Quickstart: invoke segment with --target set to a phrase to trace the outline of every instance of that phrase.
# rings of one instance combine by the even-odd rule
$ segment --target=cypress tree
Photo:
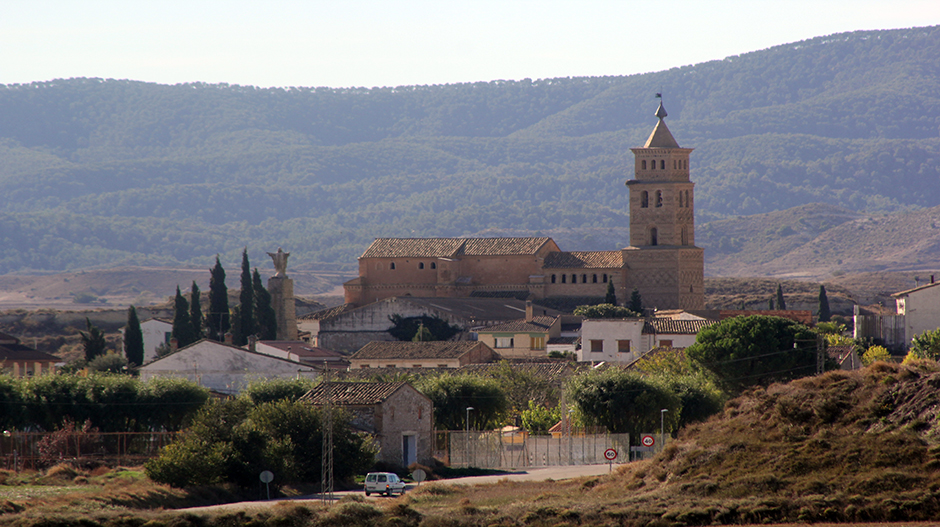
[[[819,297],[818,314],[818,318],[820,322],[827,322],[831,320],[831,313],[826,291],[824,286],[820,285]]]
[[[229,331],[230,327],[228,296],[227,288],[225,284],[225,272],[217,255],[215,266],[210,270],[209,301],[209,311],[206,316],[207,337],[218,342],[222,342],[226,333]]]
[[[239,298],[240,302],[238,330],[233,337],[235,337],[234,344],[243,346],[247,343],[248,336],[256,334],[256,328],[252,276],[246,247],[243,251],[240,294]]]
[[[412,339],[413,342],[419,342],[432,341],[435,339],[428,328],[427,328],[421,323],[415,335]]]
[[[275,312],[271,302],[271,296],[267,289],[263,286],[259,272],[256,267],[253,273],[254,308],[256,316],[257,332],[259,340],[272,340],[276,339],[277,333],[277,320]]]
[[[139,366],[143,364],[144,358],[144,345],[142,331],[140,321],[135,306],[131,305],[128,310],[128,320],[124,335],[124,349],[128,364]]]
[[[190,313],[189,304],[181,293],[179,286],[177,286],[174,304],[174,315],[172,333],[172,337],[176,338],[178,347],[182,348],[196,342],[190,317]]]
[[[775,303],[774,298],[770,298],[769,301],[768,305],[768,309],[771,311],[775,310]]]
[[[786,304],[784,298],[781,284],[778,283],[776,294],[776,303],[777,309],[782,310],[786,310]]]
[[[617,305],[617,299],[612,278],[608,283],[605,299],[604,303],[613,305]]]
[[[195,281],[193,281],[191,289],[190,302],[190,318],[194,336],[196,341],[197,341],[205,337],[205,331],[203,317],[201,307],[201,292]]]
[[[643,310],[642,299],[640,294],[637,288],[634,288],[631,295],[628,308],[633,311],[641,315],[643,314]]]

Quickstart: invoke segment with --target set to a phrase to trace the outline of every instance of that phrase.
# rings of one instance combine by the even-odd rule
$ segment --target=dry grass
[[[76,473],[66,490],[17,501],[0,495],[0,522],[33,527],[53,518],[65,525],[84,517],[85,525],[160,525],[221,527],[238,525],[455,527],[459,526],[690,525],[849,522],[927,521],[940,515],[940,447],[937,443],[940,371],[936,362],[904,366],[880,363],[859,372],[837,372],[751,391],[728,403],[721,416],[687,429],[655,459],[623,465],[609,476],[531,483],[503,481],[483,486],[426,484],[397,499],[371,502],[359,496],[347,497],[332,507],[285,503],[273,507],[214,514],[175,513],[157,508],[235,498],[230,496],[174,491],[121,475]],[[63,466],[34,478],[68,477],[71,472]],[[15,475],[0,473],[10,482]]]

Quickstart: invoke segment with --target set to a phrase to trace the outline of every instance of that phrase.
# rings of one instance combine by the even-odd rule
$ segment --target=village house
[[[698,318],[668,318],[664,317],[642,318],[638,317],[618,319],[585,319],[582,323],[582,346],[577,355],[579,362],[604,362],[626,364],[632,363],[652,349],[660,347],[667,348],[684,348],[694,344],[698,331],[717,321]]]
[[[237,394],[251,382],[266,379],[286,379],[300,377],[315,379],[320,375],[320,369],[300,362],[252,351],[232,345],[230,341],[225,343],[204,339],[159,358],[138,368],[142,382],[157,377],[181,378],[189,380],[212,391],[223,394]]]
[[[406,467],[416,462],[428,465],[432,464],[433,405],[430,399],[406,382],[389,383],[385,382],[323,382],[303,396],[300,400],[321,407],[328,403],[344,410],[351,416],[351,425],[354,429],[373,435],[379,447],[378,461]]]
[[[169,347],[170,339],[172,335],[172,322],[163,319],[155,318],[151,318],[141,322],[140,327],[143,338],[143,361],[145,364],[156,358],[160,347]],[[125,337],[127,328],[126,326],[120,329],[122,337],[122,341],[127,342]]]
[[[473,328],[492,326],[523,317],[526,313],[526,302],[511,298],[472,297],[464,298],[436,298],[395,297],[384,299],[362,307],[340,306],[304,316],[299,320],[300,330],[312,332],[311,346],[351,353],[374,341],[393,341],[398,340],[387,331],[393,327],[391,318],[396,315],[404,318],[425,316],[438,318],[464,331],[469,331]],[[534,312],[548,316],[561,315],[559,311],[537,306]]]
[[[290,341],[280,341],[276,340],[266,341],[259,341],[249,336],[247,350],[290,360],[321,368],[327,368],[333,370],[346,370],[349,366],[349,359],[341,353],[317,347],[312,347],[302,340]]]
[[[64,362],[56,356],[36,350],[21,343],[20,339],[0,332],[0,371],[14,377],[37,376],[45,372],[55,373],[56,364]]]
[[[485,343],[476,341],[435,341],[421,342],[399,341],[385,342],[381,341],[369,343],[349,357],[350,369],[377,368],[457,368],[470,364],[492,362],[498,358],[493,349]]]

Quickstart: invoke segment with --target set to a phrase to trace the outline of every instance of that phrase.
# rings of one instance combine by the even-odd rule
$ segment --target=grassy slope
[[[940,365],[932,362],[903,366],[881,363],[857,372],[836,372],[749,392],[730,402],[721,416],[684,430],[656,459],[622,466],[610,476],[558,482],[518,483],[504,481],[494,485],[473,487],[426,485],[396,500],[365,502],[358,496],[345,499],[330,509],[286,503],[266,509],[206,516],[153,511],[153,497],[163,492],[172,501],[182,503],[184,499],[162,489],[141,489],[142,499],[134,500],[126,491],[105,487],[102,493],[114,493],[114,498],[99,496],[83,505],[53,502],[46,509],[31,504],[25,512],[13,513],[8,500],[0,524],[38,525],[47,520],[94,519],[98,525],[134,525],[152,519],[151,525],[235,525],[276,523],[282,525],[400,525],[404,526],[521,525],[689,525],[831,521],[856,522],[929,520],[940,514],[940,448],[938,440]]]

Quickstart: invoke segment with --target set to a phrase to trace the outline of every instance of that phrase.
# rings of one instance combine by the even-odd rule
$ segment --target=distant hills
[[[632,174],[631,148],[642,144],[655,122],[653,94],[663,88],[669,126],[682,146],[694,147],[691,176],[696,183],[697,244],[705,248],[711,275],[781,274],[936,267],[935,210],[940,201],[940,27],[836,34],[667,71],[621,77],[569,78],[366,89],[291,88],[277,89],[202,84],[160,85],[125,80],[69,79],[0,88],[0,273],[140,265],[209,267],[218,253],[227,267],[235,269],[245,246],[256,264],[279,245],[292,253],[291,267],[351,270],[364,247],[377,236],[459,236],[512,231],[555,236],[565,250],[618,248],[629,244],[626,181]]]

